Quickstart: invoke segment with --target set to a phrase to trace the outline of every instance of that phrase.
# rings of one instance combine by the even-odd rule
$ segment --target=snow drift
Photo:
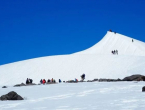
[[[18,83],[25,82],[26,78],[32,78],[35,83],[39,83],[40,79],[49,79],[54,78],[57,82],[58,80],[59,79],[66,80],[70,80],[76,78],[80,79],[80,75],[83,73],[87,74],[86,75],[86,80],[97,78],[123,78],[130,75],[135,74],[140,74],[145,75],[145,43],[134,39],[133,43],[131,38],[117,33],[111,32],[107,32],[107,33],[102,40],[90,48],[86,49],[86,50],[67,55],[50,56],[31,59],[7,64],[0,66],[0,85],[10,85]],[[118,55],[114,55],[110,52],[113,50],[118,50]]]

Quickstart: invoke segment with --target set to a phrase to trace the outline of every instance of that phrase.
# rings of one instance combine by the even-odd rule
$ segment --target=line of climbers
[[[114,52],[112,49],[111,53],[115,55],[116,53],[118,56],[118,50],[114,50]]]
[[[47,83],[45,79],[42,80],[41,78],[40,83],[40,84],[51,83],[56,83],[55,79],[52,78],[51,80],[49,79],[48,78]],[[61,81],[59,78],[59,83]]]
[[[52,83],[56,83],[56,80],[52,78],[51,80],[49,79],[48,78],[47,83],[45,79],[41,79],[40,82],[40,84],[44,84],[48,83],[46,84]],[[26,84],[32,84],[33,80],[29,78],[26,79]],[[75,78],[75,80],[70,80],[65,82],[79,82],[78,81],[78,79]],[[84,81],[85,77],[85,74],[82,74],[81,77],[81,81]],[[60,84],[62,82],[60,78],[58,81]],[[64,82],[66,81],[62,81]]]
[[[110,32],[112,32],[111,28],[109,31]],[[116,34],[116,32],[113,33]]]
[[[110,28],[109,32],[113,32]],[[133,38],[132,41],[133,42],[134,42]],[[116,32],[113,33],[116,34]]]

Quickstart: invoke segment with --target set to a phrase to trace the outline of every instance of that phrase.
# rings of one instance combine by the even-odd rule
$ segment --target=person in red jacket
[[[44,85],[46,82],[46,80],[44,78],[42,82]]]

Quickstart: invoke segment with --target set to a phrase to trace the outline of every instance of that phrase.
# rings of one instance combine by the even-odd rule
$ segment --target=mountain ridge
[[[40,79],[49,79],[53,78],[57,81],[59,80],[57,79],[66,80],[71,80],[75,78],[79,79],[80,81],[80,75],[84,73],[86,74],[86,79],[84,80],[89,80],[97,78],[123,78],[130,75],[136,74],[140,74],[145,75],[144,71],[145,71],[145,57],[144,48],[145,44],[142,42],[135,39],[134,38],[134,42],[132,42],[132,38],[127,37],[117,33],[111,32],[107,32],[107,33],[100,42],[96,44],[90,48],[83,51],[67,55],[63,55],[49,56],[36,58],[7,64],[0,66],[0,85],[4,85],[5,84],[10,85],[25,82],[26,78],[32,78],[35,83],[39,83]],[[112,54],[111,51],[112,49],[118,50],[119,54],[117,55]]]
[[[74,53],[77,54],[111,54],[111,51],[114,50],[118,50],[120,55],[133,55],[145,56],[145,43],[133,38],[123,35],[119,34],[120,33],[110,32],[108,31],[106,35],[97,43],[91,47],[85,50],[78,52]],[[137,52],[134,55],[133,51],[133,50]],[[124,47],[127,47],[125,50]],[[132,38],[133,39],[133,43],[132,40]],[[129,50],[132,49],[131,51]],[[107,51],[108,53],[105,52]]]

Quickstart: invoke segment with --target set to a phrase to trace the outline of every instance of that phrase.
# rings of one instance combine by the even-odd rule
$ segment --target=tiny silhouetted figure
[[[112,54],[114,54],[114,51],[112,51]]]
[[[31,79],[29,79],[30,84],[32,84],[33,80]]]
[[[114,49],[114,54],[116,54],[116,51]]]
[[[112,32],[111,28],[109,31],[110,32]]]
[[[26,84],[29,84],[29,79],[27,77],[26,81]]]
[[[48,83],[51,82],[49,78],[47,81]]]
[[[85,79],[85,74],[83,74],[81,75],[82,81]]]
[[[61,79],[59,79],[59,83],[61,83]]]
[[[41,85],[43,82],[41,78],[40,83]]]
[[[116,54],[118,55],[118,50],[116,50]]]
[[[53,83],[56,83],[55,79],[54,78]]]
[[[52,77],[51,82],[53,82],[54,81]]]
[[[78,82],[78,79],[75,78],[75,82]]]
[[[116,34],[116,32],[113,33]]]
[[[134,42],[133,38],[132,41],[133,42]]]

